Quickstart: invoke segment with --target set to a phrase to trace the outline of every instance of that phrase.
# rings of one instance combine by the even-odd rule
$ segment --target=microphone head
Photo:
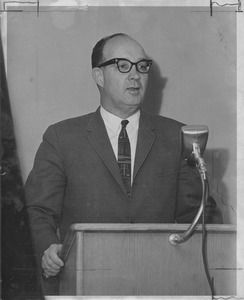
[[[181,145],[182,157],[190,162],[194,162],[195,161],[193,153],[193,145],[194,143],[199,145],[200,151],[202,155],[204,151],[205,150],[208,138],[208,132],[209,134],[208,127],[205,125],[186,125],[188,126],[183,126],[181,129]]]

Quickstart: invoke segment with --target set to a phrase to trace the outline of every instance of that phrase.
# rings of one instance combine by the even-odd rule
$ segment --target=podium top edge
[[[134,232],[132,231],[141,232],[139,231],[148,232],[166,232],[183,231],[187,230],[190,224],[176,224],[170,223],[172,224],[163,223],[165,224],[143,223],[144,224],[139,223],[135,224],[119,223],[75,223],[70,226],[70,231],[74,231],[97,232],[101,231],[114,232]],[[232,224],[205,224],[205,228],[207,232],[224,233],[236,233],[237,229],[237,226]],[[202,224],[198,224],[194,230],[196,232],[202,232]]]
[[[213,298],[210,296],[45,296],[45,300],[99,300],[97,299],[104,300],[154,300],[210,300]],[[221,299],[230,299],[230,296],[221,296]],[[242,299],[244,298],[239,298]]]

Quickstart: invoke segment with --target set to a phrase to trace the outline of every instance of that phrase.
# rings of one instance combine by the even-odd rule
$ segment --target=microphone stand
[[[193,145],[193,152],[194,159],[196,163],[196,166],[200,174],[202,185],[202,197],[201,204],[197,213],[193,221],[186,231],[184,233],[180,234],[177,233],[170,235],[169,240],[172,245],[175,245],[180,244],[185,242],[191,237],[200,217],[202,214],[206,203],[208,198],[207,172],[206,165],[203,158],[201,156],[199,143],[194,142]]]
[[[188,228],[183,234],[172,234],[169,238],[170,244],[175,245],[180,244],[186,242],[193,234],[193,232],[201,215],[202,215],[202,235],[203,233],[202,242],[202,247],[203,263],[205,272],[211,292],[212,300],[215,293],[214,288],[214,283],[209,273],[207,261],[206,250],[206,242],[205,219],[205,204],[207,201],[209,194],[206,165],[203,159],[200,155],[200,148],[198,143],[193,143],[193,153],[197,168],[200,174],[201,179],[202,183],[202,199],[200,207],[197,214],[192,223]]]

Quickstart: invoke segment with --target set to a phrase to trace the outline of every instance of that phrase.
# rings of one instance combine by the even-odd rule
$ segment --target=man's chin
[[[140,108],[140,107],[142,103],[142,101],[137,101],[139,102],[134,103],[136,102],[131,103],[133,102],[128,103],[127,106],[128,111],[132,112],[130,113],[132,114],[136,113]]]
[[[134,106],[134,105],[138,106],[136,105],[141,105],[143,101],[143,97],[139,94],[140,95],[129,95],[129,97],[127,99],[127,104],[130,105]]]

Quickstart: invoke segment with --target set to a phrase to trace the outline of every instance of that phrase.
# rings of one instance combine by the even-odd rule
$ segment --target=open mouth
[[[126,89],[131,93],[139,93],[140,91],[140,87],[130,87]]]

